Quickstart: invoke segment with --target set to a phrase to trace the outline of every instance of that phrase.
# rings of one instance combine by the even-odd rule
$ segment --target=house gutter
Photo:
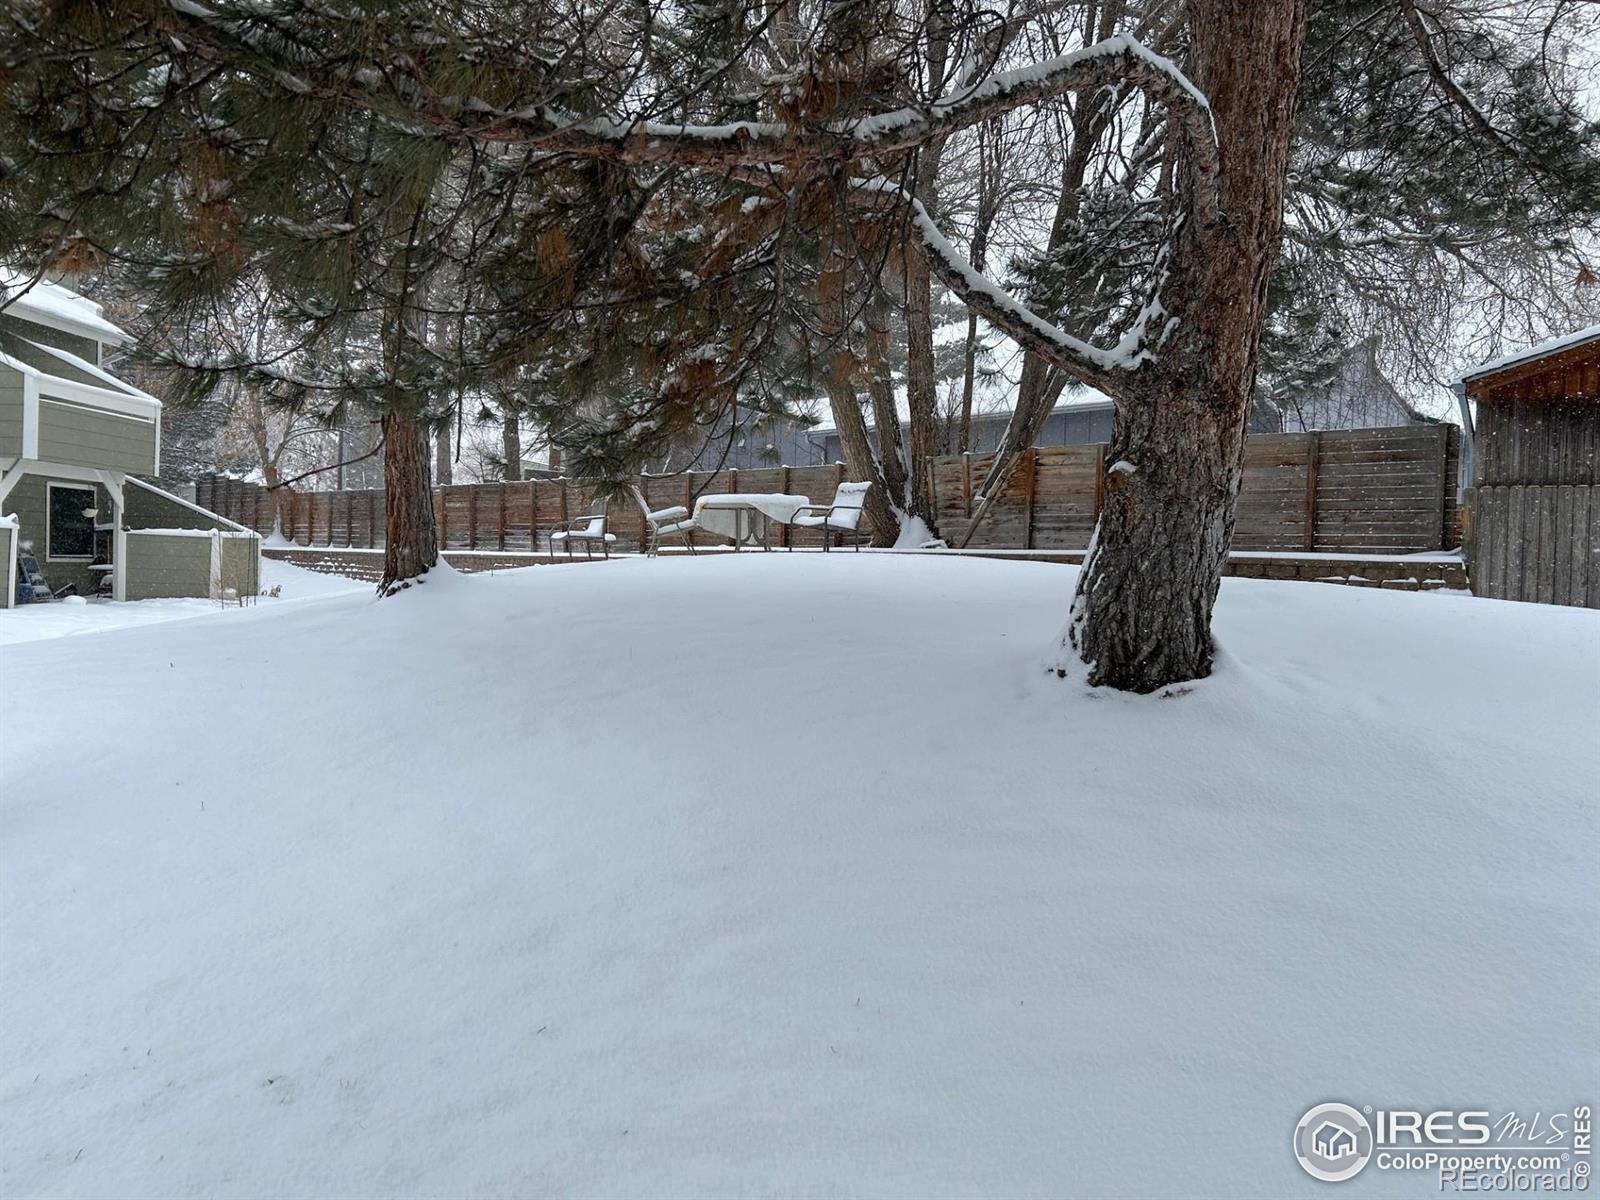
[[[1463,434],[1458,470],[1458,502],[1463,502],[1473,483],[1475,470],[1475,426],[1464,380],[1458,380],[1453,386],[1456,396]]]

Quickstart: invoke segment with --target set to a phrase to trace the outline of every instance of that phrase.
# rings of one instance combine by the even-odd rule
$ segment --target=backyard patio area
[[[0,647],[0,945],[0,1193],[67,1196],[440,1195],[1325,1195],[1290,1152],[1296,1119],[1316,1101],[1550,1110],[1592,1097],[1600,1042],[1599,811],[1600,613],[1451,596],[1229,578],[1217,609],[1220,669],[1172,695],[1103,694],[1045,673],[1077,568],[946,556],[768,554],[677,556],[462,576],[445,568],[402,596],[377,602],[365,585],[283,605]],[[1417,1175],[1368,1171],[1350,1195],[1417,1195]]]

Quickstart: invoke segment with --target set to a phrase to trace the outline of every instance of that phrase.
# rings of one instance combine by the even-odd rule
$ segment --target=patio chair
[[[798,510],[789,524],[801,528],[818,529],[822,534],[824,551],[829,551],[833,533],[849,532],[854,535],[855,550],[859,552],[861,541],[860,526],[865,498],[871,482],[846,482],[839,484],[832,505],[807,505]],[[790,538],[789,549],[794,549]]]
[[[698,519],[690,515],[690,509],[681,505],[651,511],[641,488],[634,486],[630,490],[643,512],[649,528],[648,555],[657,556],[663,537],[680,536],[691,554],[697,553],[691,534],[699,525]]]
[[[564,546],[568,557],[572,558],[572,547],[575,542],[582,544],[586,559],[592,558],[592,546],[597,543],[601,546],[604,558],[609,558],[609,546],[617,540],[616,535],[606,531],[607,514],[603,511],[559,525],[549,536],[551,555],[555,554],[558,543]]]

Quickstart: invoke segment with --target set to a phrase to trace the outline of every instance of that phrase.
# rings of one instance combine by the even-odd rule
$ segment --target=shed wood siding
[[[1513,399],[1480,403],[1476,419],[1476,487],[1524,485],[1600,485],[1600,401],[1569,402]]]
[[[23,375],[11,367],[0,366],[0,457],[21,457],[22,451],[23,409]]]
[[[1467,380],[1467,393],[1477,401],[1475,481],[1469,552],[1471,585],[1476,594],[1492,598],[1600,608],[1600,341],[1590,337]]]
[[[42,394],[39,406],[39,459],[75,466],[116,470],[132,473],[153,474],[156,469],[157,426],[155,421],[97,411]]]
[[[127,537],[126,600],[183,597],[205,597],[210,595],[212,539],[205,536],[151,533],[132,533]]]

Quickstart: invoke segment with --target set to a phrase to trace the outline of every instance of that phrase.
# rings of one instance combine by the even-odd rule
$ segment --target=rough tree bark
[[[922,521],[934,537],[938,531],[932,478],[939,434],[932,320],[932,273],[925,256],[912,249],[907,252],[904,275],[907,342],[906,378],[909,421],[908,465],[910,486],[903,502],[909,515]],[[928,0],[926,15],[926,66],[929,88],[937,95],[944,86],[949,54],[950,24],[947,0]],[[938,178],[945,140],[936,137],[918,151],[916,167],[916,190],[929,212],[938,211]]]
[[[383,415],[386,535],[384,573],[379,585],[380,594],[389,595],[422,579],[438,561],[438,546],[429,469],[429,440],[424,426],[392,409]]]
[[[521,462],[520,418],[514,411],[504,416],[502,433],[504,466],[503,476],[506,481],[519,481],[522,477]]]
[[[444,419],[438,426],[435,436],[435,477],[440,485],[448,485],[453,482],[451,433],[448,421]]]
[[[1167,311],[1182,315],[1154,356],[1134,372],[1130,388],[1118,396],[1104,508],[1080,577],[1068,627],[1066,652],[1087,665],[1089,683],[1144,693],[1210,674],[1214,649],[1209,624],[1233,531],[1247,419],[1254,386],[1268,278],[1277,253],[1307,0],[1188,0],[1191,77],[1209,99],[1217,133],[1220,216],[1213,224],[1188,216],[1176,234],[1161,297]],[[1179,211],[1192,214],[1193,173],[1186,168],[1178,174]]]

